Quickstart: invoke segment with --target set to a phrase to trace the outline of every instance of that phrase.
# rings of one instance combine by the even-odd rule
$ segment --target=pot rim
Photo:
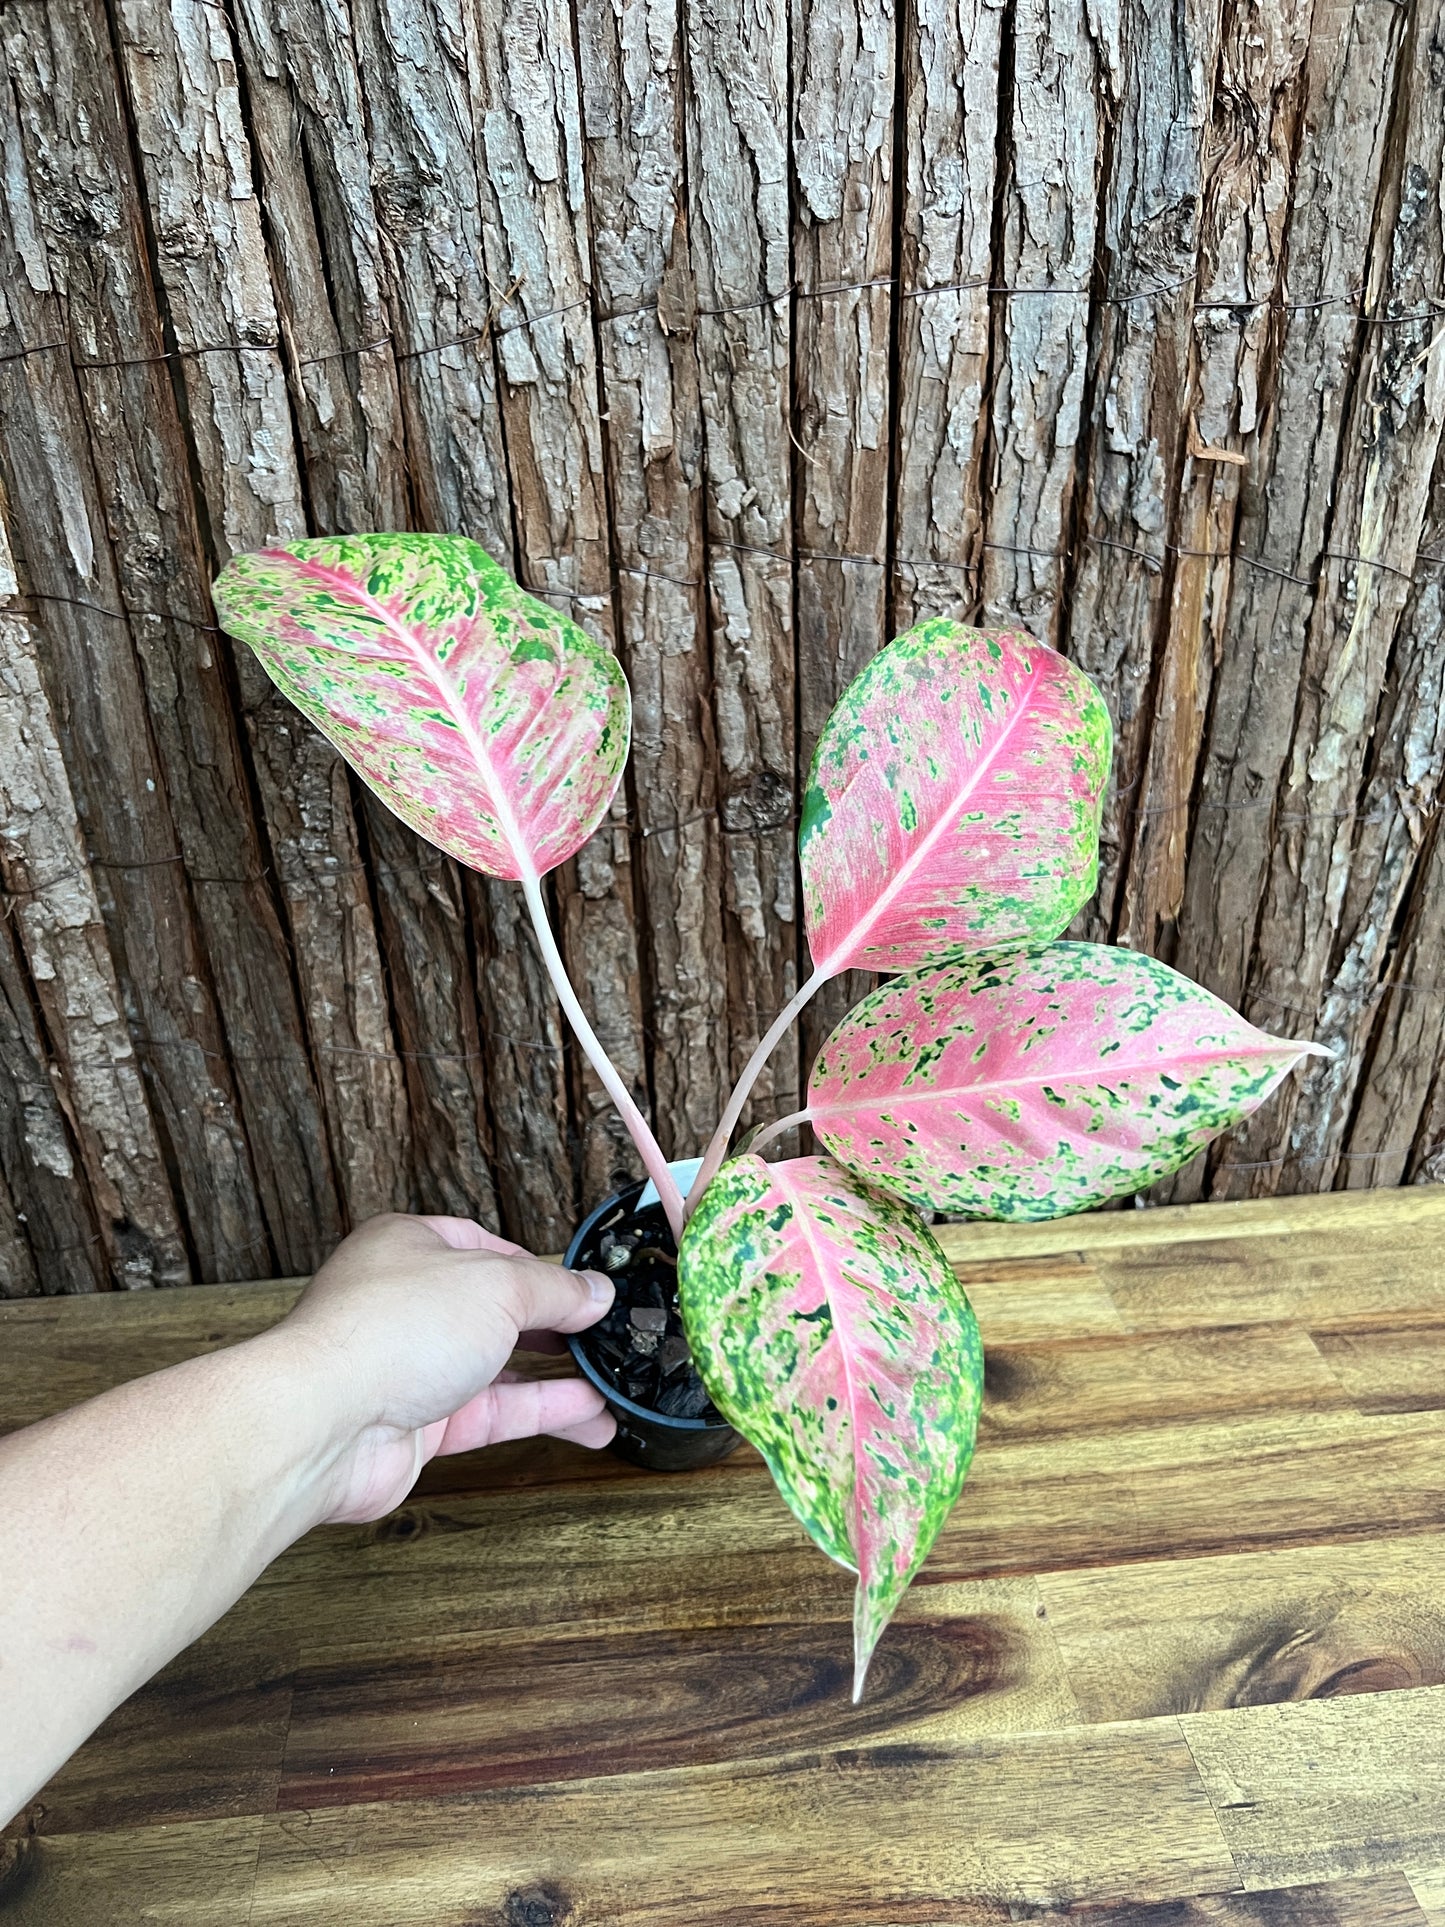
[[[733,1429],[725,1419],[685,1418],[664,1414],[633,1401],[607,1380],[581,1347],[588,1332],[568,1335],[568,1347],[582,1375],[599,1390],[613,1407],[657,1427],[686,1433],[711,1432]],[[645,1188],[645,1180],[635,1180],[603,1201],[587,1215],[572,1236],[563,1259],[566,1268],[575,1268],[579,1250],[584,1240],[600,1221],[621,1205],[625,1208],[633,1204]]]

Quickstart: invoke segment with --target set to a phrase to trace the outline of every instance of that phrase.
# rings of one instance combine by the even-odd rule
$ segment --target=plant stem
[[[812,1112],[806,1107],[770,1124],[757,1133],[745,1147],[750,1154],[761,1155],[762,1147],[793,1127],[810,1121]]]
[[[684,1223],[683,1200],[663,1154],[654,1136],[592,1028],[568,976],[550,924],[539,877],[525,874],[521,881],[532,923],[546,968],[564,1012],[585,1053],[621,1117],[658,1192],[665,1215],[676,1239],[680,1242]]]
[[[701,1168],[689,1192],[683,1220],[689,1217],[724,1159],[734,1131],[755,1081],[775,1048],[794,1020],[827,978],[820,970],[816,969],[779,1014],[753,1053],[736,1084],[717,1128],[707,1148]]]

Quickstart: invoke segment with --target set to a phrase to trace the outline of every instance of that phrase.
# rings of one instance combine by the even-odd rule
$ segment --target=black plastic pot
[[[629,1398],[611,1382],[588,1351],[589,1332],[572,1335],[567,1342],[580,1372],[602,1392],[618,1424],[611,1450],[629,1462],[656,1471],[687,1471],[713,1464],[732,1452],[741,1441],[738,1433],[721,1419],[676,1417],[650,1409]],[[617,1192],[592,1211],[574,1234],[563,1261],[571,1269],[605,1270],[599,1247],[600,1232],[627,1225],[646,1186],[639,1180]],[[665,1229],[660,1235],[672,1241]]]

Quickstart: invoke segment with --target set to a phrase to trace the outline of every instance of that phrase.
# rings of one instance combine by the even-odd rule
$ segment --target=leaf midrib
[[[981,1082],[895,1091],[887,1097],[808,1104],[808,1115],[811,1120],[871,1109],[881,1109],[889,1103],[904,1099],[911,1103],[929,1104],[960,1096],[970,1096],[1057,1083],[1079,1083],[1086,1074],[1057,1070]],[[1196,1050],[1170,1057],[1165,1063],[1150,1065],[1123,1058],[1117,1060],[1122,1070],[1168,1074],[1176,1067],[1212,1064],[1231,1057],[1268,1057],[1293,1044],[1293,1040],[1271,1040],[1234,1049],[1213,1051]],[[1109,1078],[1101,1076],[1094,1081],[1107,1084]],[[1303,1055],[1303,1046],[1294,1046]]]
[[[321,581],[326,588],[341,592],[374,615],[436,687],[479,768],[496,819],[521,873],[520,881],[535,881],[538,873],[521,830],[502,789],[494,765],[458,699],[458,692],[434,657],[424,651],[410,631],[378,599],[343,570],[302,558],[292,558],[301,572]]]
[[[839,960],[854,951],[901,890],[980,785],[1028,711],[1032,696],[1044,676],[1044,656],[1041,644],[1039,660],[1023,689],[1016,712],[1004,725],[989,752],[975,767],[967,785],[918,844],[866,915],[852,926],[845,940],[835,946],[817,973],[823,977],[832,976],[842,965]]]
[[[829,1269],[823,1253],[814,1236],[806,1200],[793,1186],[782,1166],[773,1166],[770,1175],[792,1208],[793,1218],[818,1270],[830,1314],[832,1338],[838,1343],[850,1415],[850,1445],[854,1466],[854,1476],[850,1505],[853,1550],[858,1562],[859,1584],[864,1584],[861,1520],[861,1496],[863,1469],[858,1403],[848,1346],[843,1337],[846,1326],[840,1325],[833,1296],[828,1289]]]

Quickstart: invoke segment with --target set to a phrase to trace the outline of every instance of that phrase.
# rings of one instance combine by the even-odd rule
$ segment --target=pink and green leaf
[[[743,1155],[718,1172],[686,1230],[679,1257],[680,1304],[695,1359],[717,1407],[763,1454],[787,1503],[823,1551],[858,1574],[855,1614],[856,1699],[874,1646],[959,1495],[972,1457],[982,1392],[982,1351],[973,1313],[932,1233],[911,1209],[861,1182],[827,1157],[774,1164]]]
[[[1097,689],[1074,664],[1024,633],[988,634],[948,619],[923,622],[881,651],[846,690],[819,736],[800,819],[800,857],[809,948],[822,977],[856,966],[887,972],[911,971],[966,953],[1058,937],[1096,887],[1100,807],[1113,749],[1110,719]]]
[[[818,1056],[810,1079],[808,1114],[827,1149],[851,1170],[922,1208],[996,1219],[1040,1220],[1079,1211],[1143,1187],[1179,1168],[1203,1145],[1256,1110],[1314,1045],[1269,1036],[1250,1025],[1217,998],[1151,957],[1120,948],[1060,942],[994,957],[972,958],[899,980],[866,996],[837,1027]]]
[[[213,591],[220,620],[228,631],[252,648],[276,684],[332,742],[386,804],[423,837],[488,876],[517,880],[546,873],[575,853],[604,818],[627,756],[631,702],[620,665],[566,616],[522,591],[475,542],[457,535],[379,533],[310,540],[239,556],[225,567]]]

